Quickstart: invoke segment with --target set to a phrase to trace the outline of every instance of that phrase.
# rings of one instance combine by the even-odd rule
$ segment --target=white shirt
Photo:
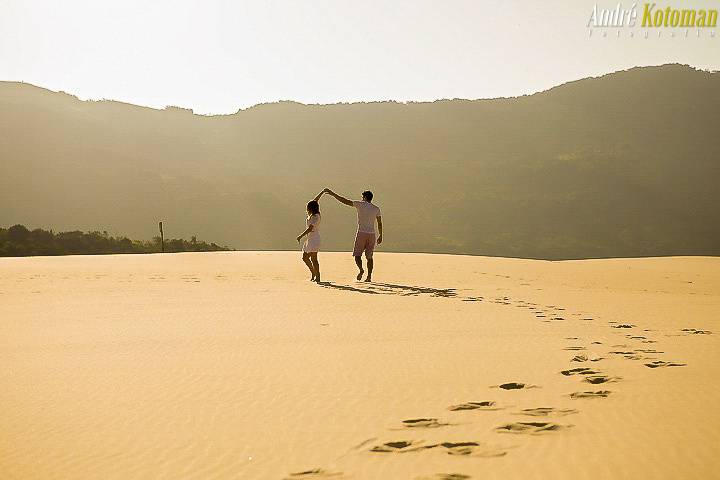
[[[321,218],[320,214],[314,214],[311,216],[306,218],[306,226],[308,227],[313,224],[313,230],[307,235],[319,236],[319,233]]]
[[[367,233],[375,233],[375,222],[376,218],[381,216],[381,212],[379,207],[369,202],[362,200],[364,201],[354,201],[352,202],[357,211],[358,223],[358,232]]]

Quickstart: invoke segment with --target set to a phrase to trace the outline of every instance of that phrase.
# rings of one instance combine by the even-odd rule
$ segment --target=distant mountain
[[[355,199],[363,189],[372,189],[382,210],[386,230],[384,250],[459,253],[553,259],[653,255],[720,255],[720,75],[677,65],[634,69],[570,83],[527,97],[485,100],[451,100],[407,104],[388,102],[304,106],[290,101],[261,105],[226,116],[199,116],[181,109],[156,110],[112,101],[81,101],[70,95],[19,83],[0,82],[0,225],[22,224],[55,229],[107,230],[146,239],[154,236],[158,220],[165,221],[167,235],[186,237],[197,235],[240,249],[296,249],[295,236],[304,229],[304,204],[326,185]],[[325,250],[351,248],[355,222],[353,210],[323,197],[323,246]]]

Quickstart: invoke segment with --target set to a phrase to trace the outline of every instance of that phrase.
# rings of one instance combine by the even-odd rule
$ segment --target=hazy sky
[[[630,38],[626,28],[618,40],[613,29],[605,39],[597,29],[590,38],[586,26],[595,2],[583,0],[503,1],[462,0],[412,1],[279,0],[269,1],[112,0],[62,1],[0,0],[0,80],[20,80],[87,98],[105,98],[158,107],[176,105],[193,108],[200,113],[230,113],[257,103],[287,99],[308,103],[377,100],[431,100],[439,98],[485,98],[530,93],[572,80],[636,66],[677,62],[714,70],[720,69],[720,28],[706,29],[698,39],[693,32],[686,39],[680,29],[673,39],[665,29],[662,38]],[[659,0],[658,6],[720,8],[720,1]],[[597,1],[599,7],[614,8],[618,1]]]

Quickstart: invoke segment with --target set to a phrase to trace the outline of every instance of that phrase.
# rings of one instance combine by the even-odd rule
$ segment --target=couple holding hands
[[[367,260],[367,274],[365,281],[370,282],[372,278],[373,264],[373,254],[376,243],[381,245],[382,241],[383,228],[380,208],[372,203],[373,195],[372,191],[365,191],[361,194],[362,200],[358,201],[350,200],[337,194],[328,188],[325,188],[311,201],[307,205],[306,229],[297,238],[298,243],[305,237],[302,259],[311,272],[311,280],[320,284],[320,269],[317,256],[321,244],[320,229],[321,217],[318,201],[324,193],[332,196],[342,204],[355,208],[357,212],[358,228],[355,239],[353,254],[359,272],[356,278],[361,281],[364,271],[362,259],[363,252]],[[378,235],[376,238],[375,221],[378,226]]]

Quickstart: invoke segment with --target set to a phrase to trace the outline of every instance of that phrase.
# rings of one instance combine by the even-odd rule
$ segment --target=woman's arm
[[[299,243],[302,238],[313,230],[314,226],[315,225],[309,225],[306,230],[301,233],[296,239]]]
[[[317,202],[325,192],[325,190],[324,190],[317,194],[317,195],[313,200]]]

